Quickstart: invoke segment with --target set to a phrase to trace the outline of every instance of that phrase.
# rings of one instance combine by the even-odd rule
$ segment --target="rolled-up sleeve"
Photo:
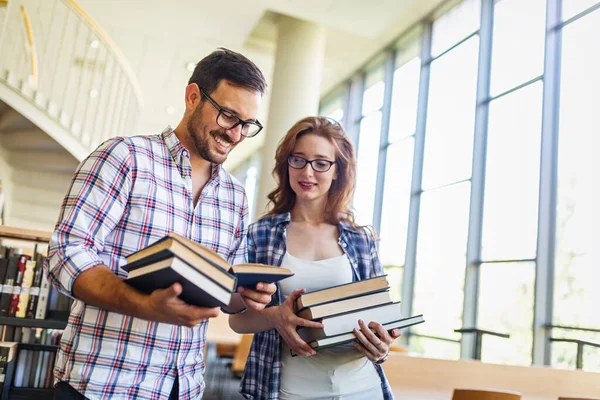
[[[93,267],[104,263],[99,256],[104,247],[105,240],[121,219],[126,208],[132,184],[131,173],[131,154],[128,144],[121,138],[115,138],[103,143],[78,166],[63,202],[56,227],[49,244],[47,261],[45,265],[51,282],[61,292],[72,297],[73,283],[81,273]]]

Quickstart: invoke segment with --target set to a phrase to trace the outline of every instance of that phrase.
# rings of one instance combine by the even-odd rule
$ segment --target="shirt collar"
[[[173,159],[181,169],[183,174],[189,169],[189,174],[191,174],[191,167],[189,161],[190,156],[189,152],[181,142],[175,133],[175,131],[169,124],[163,131],[161,135]],[[209,183],[218,185],[220,184],[220,180],[222,168],[221,164],[211,163],[211,178],[209,179]]]

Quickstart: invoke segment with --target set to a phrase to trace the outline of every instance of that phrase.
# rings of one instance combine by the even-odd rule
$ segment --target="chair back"
[[[490,390],[468,389],[455,389],[453,395],[452,400],[521,400],[521,393],[511,392]]]

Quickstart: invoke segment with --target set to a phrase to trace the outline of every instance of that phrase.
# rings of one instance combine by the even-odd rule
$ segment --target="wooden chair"
[[[557,400],[600,400],[600,399],[596,398],[584,397],[559,397],[559,399]]]
[[[241,341],[236,350],[233,359],[231,370],[234,374],[239,375],[243,373],[248,355],[252,344],[253,338],[253,334],[243,334]]]
[[[453,395],[452,400],[521,400],[521,395],[520,393],[501,391],[487,390],[455,389]]]
[[[222,358],[233,358],[237,349],[239,345],[240,344],[224,343],[217,343],[216,346],[216,353],[217,357]]]

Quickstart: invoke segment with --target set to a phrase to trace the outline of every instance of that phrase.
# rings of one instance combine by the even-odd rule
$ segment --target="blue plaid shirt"
[[[240,391],[245,398],[257,400],[278,400],[280,396],[281,358],[282,344],[280,336],[276,329],[255,334],[242,379]],[[290,222],[290,214],[286,213],[265,217],[249,226],[247,241],[249,262],[280,266],[286,251],[285,232]],[[338,242],[347,256],[353,269],[353,280],[356,281],[379,276],[384,274],[378,255],[376,246],[371,234],[366,229],[356,230],[347,223],[340,221],[339,228],[340,235]],[[381,366],[374,363],[375,368],[381,379],[381,386],[385,400],[390,400],[394,398]],[[281,304],[281,295],[279,288],[273,298],[272,306]]]

